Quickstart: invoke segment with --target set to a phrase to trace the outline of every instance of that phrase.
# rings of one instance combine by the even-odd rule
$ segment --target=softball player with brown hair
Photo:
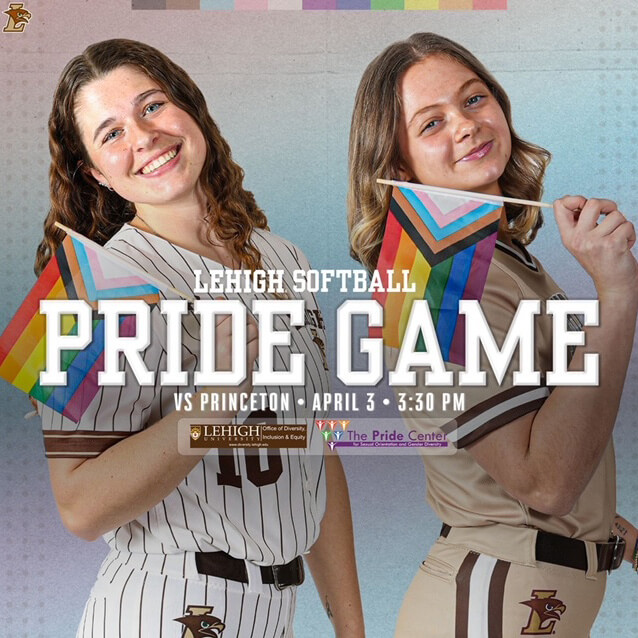
[[[88,541],[103,535],[110,548],[87,603],[77,636],[89,638],[174,638],[194,636],[283,638],[291,636],[296,588],[303,580],[303,554],[334,622],[335,636],[363,637],[363,623],[355,566],[347,487],[338,456],[324,456],[321,433],[309,424],[307,449],[290,449],[185,455],[178,452],[177,425],[180,417],[214,416],[226,423],[240,422],[245,416],[227,408],[213,413],[174,411],[173,387],[162,387],[160,370],[166,369],[166,319],[155,306],[151,313],[152,339],[143,356],[147,368],[156,371],[154,387],[133,384],[128,366],[126,387],[102,386],[77,424],[44,407],[42,417],[53,491],[65,526]],[[285,284],[292,290],[291,270],[310,267],[302,253],[291,243],[268,232],[266,217],[242,185],[243,175],[209,113],[202,93],[182,69],[153,47],[128,40],[110,40],[91,45],[67,65],[58,84],[49,123],[52,203],[35,268],[40,271],[62,239],[54,223],[59,220],[173,287],[187,292],[195,289],[195,271],[263,268],[284,271]],[[290,317],[278,316],[274,329],[291,332],[290,344],[276,350],[274,369],[286,371],[293,355],[305,355],[305,386],[258,388],[263,392],[289,393],[292,409],[266,408],[269,417],[306,420],[310,396],[327,389],[328,375],[323,348],[323,323],[313,295],[307,294],[303,324],[293,326]],[[251,392],[251,374],[238,388],[193,388],[193,371],[199,368],[199,317],[190,311],[182,317],[182,366],[189,374],[189,385],[178,389],[183,392]],[[230,319],[224,318],[216,326],[216,353],[219,370],[230,366],[231,342]],[[247,321],[247,370],[252,371],[258,348],[257,324]],[[250,308],[252,300],[265,294],[234,295]]]
[[[612,201],[570,195],[554,202],[555,216],[565,246],[591,276],[598,294],[600,325],[585,328],[586,344],[575,349],[569,369],[582,370],[585,354],[599,354],[599,385],[584,387],[515,386],[511,378],[519,363],[515,356],[502,383],[498,383],[485,356],[480,367],[488,372],[486,386],[458,388],[465,394],[465,412],[450,416],[443,428],[458,449],[453,455],[424,455],[428,500],[444,524],[440,536],[418,571],[404,600],[396,630],[397,637],[494,638],[545,634],[568,638],[587,636],[602,602],[607,571],[618,567],[624,553],[629,560],[636,543],[636,529],[617,518],[615,532],[625,529],[626,546],[609,539],[615,516],[615,470],[612,434],[633,342],[638,304],[638,265],[632,253],[636,231]],[[471,53],[456,43],[435,34],[419,33],[388,47],[366,68],[356,97],[350,139],[350,184],[348,214],[352,254],[371,271],[377,264],[389,201],[389,189],[376,183],[379,177],[538,201],[549,152],[520,138],[513,129],[509,101],[501,85]],[[480,306],[498,344],[502,344],[520,301],[562,299],[564,295],[525,246],[534,239],[543,219],[536,207],[507,204]],[[544,313],[535,319],[535,370],[552,370],[551,317]],[[406,416],[409,427],[433,426],[442,421]],[[386,348],[388,366],[394,369],[398,350]],[[414,393],[424,388],[403,386],[395,391]],[[459,366],[448,365],[458,379]]]

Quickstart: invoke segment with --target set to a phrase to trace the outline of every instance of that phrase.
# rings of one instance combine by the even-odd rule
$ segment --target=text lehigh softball
[[[479,368],[481,345],[498,382],[502,382],[516,349],[519,355],[519,368],[513,372],[513,385],[541,385],[541,374],[534,369],[534,318],[541,313],[541,301],[525,300],[520,302],[502,346],[498,347],[478,301],[461,300],[458,313],[465,316],[466,368],[459,372],[458,385],[485,385],[487,373]],[[193,312],[200,317],[201,332],[200,336],[199,369],[193,373],[195,386],[240,384],[246,377],[246,308],[240,300],[198,300],[193,303]],[[141,355],[150,343],[151,321],[149,304],[141,300],[100,300],[97,312],[104,316],[104,370],[98,372],[98,385],[125,385],[125,373],[120,368],[120,353],[124,356],[137,380],[143,386],[155,384],[155,371],[148,371]],[[305,381],[304,354],[291,352],[288,370],[274,370],[275,349],[290,344],[291,332],[274,330],[276,315],[289,315],[291,327],[305,329],[305,302],[301,300],[261,300],[253,300],[251,310],[259,326],[259,366],[252,374],[253,385],[303,385]],[[416,385],[416,367],[425,369],[425,384],[432,386],[451,386],[454,382],[454,373],[445,368],[428,303],[424,299],[413,302],[395,369],[389,372],[389,385]],[[584,344],[585,332],[568,330],[569,314],[582,314],[585,326],[598,325],[598,300],[548,300],[544,310],[553,320],[553,369],[546,374],[545,385],[598,385],[598,353],[584,353],[583,371],[568,370],[568,348]],[[61,352],[71,350],[84,350],[92,341],[92,308],[82,300],[42,300],[39,311],[46,316],[46,369],[39,375],[42,386],[66,385],[66,372],[61,369]],[[358,352],[367,356],[367,368],[353,371],[353,316],[366,316],[369,327],[383,326],[383,309],[376,300],[347,300],[337,310],[337,377],[349,386],[374,386],[383,378],[383,340],[379,338],[360,338]],[[166,327],[166,369],[159,372],[161,385],[180,386],[189,385],[188,373],[182,369],[181,318],[189,312],[186,300],[164,300],[159,303]],[[215,366],[215,326],[219,316],[229,316],[232,321],[232,366],[230,370],[217,370]],[[136,326],[135,336],[119,336],[120,319],[124,315],[134,315]],[[62,333],[63,319],[66,314],[77,316],[77,333],[72,335]],[[425,344],[426,352],[416,350],[421,336]]]
[[[312,269],[304,270],[298,269],[292,271],[292,290],[298,293],[309,292],[313,293],[329,291],[329,284],[334,282],[340,284],[339,293],[416,292],[416,284],[409,282],[410,270],[403,270],[397,273],[393,270],[388,270],[384,281],[380,271],[374,271],[371,276],[364,269]],[[211,294],[238,293],[257,293],[282,294],[286,292],[284,284],[284,270],[218,270],[213,269],[209,270],[209,281],[203,281],[202,270],[193,270],[195,278],[194,294],[207,293]]]

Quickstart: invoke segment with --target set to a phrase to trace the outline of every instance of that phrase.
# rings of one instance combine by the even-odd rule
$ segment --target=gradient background
[[[518,132],[555,153],[546,182],[546,201],[570,192],[613,197],[635,221],[637,208],[636,179],[638,56],[638,13],[634,0],[603,3],[586,0],[509,0],[507,11],[294,12],[132,11],[130,1],[67,0],[55,3],[33,0],[25,3],[33,18],[22,34],[0,33],[0,116],[4,125],[0,157],[0,213],[3,229],[0,258],[0,327],[5,327],[33,282],[32,261],[48,206],[46,121],[56,80],[65,63],[91,42],[111,37],[131,37],[155,45],[184,67],[207,95],[210,108],[246,174],[246,183],[268,215],[273,231],[293,240],[304,250],[315,268],[356,266],[348,257],[345,217],[348,130],[355,90],[364,67],[384,46],[417,30],[432,30],[461,41],[485,62],[511,95]],[[0,636],[72,637],[84,602],[106,548],[102,541],[90,544],[73,537],[62,528],[51,495],[38,420],[22,421],[30,407],[25,397],[4,382],[0,384],[0,556]],[[390,636],[402,596],[440,526],[424,503],[424,475],[417,456],[348,456],[345,461],[353,507],[359,568],[369,637]],[[638,439],[634,428],[638,405],[638,356],[635,352],[615,436],[618,454],[619,510],[629,518],[638,521]],[[592,636],[636,636],[638,581],[626,564],[609,580],[607,597]],[[550,218],[532,249],[571,297],[590,297],[593,287],[560,243],[555,225]],[[301,590],[296,623],[297,638],[332,635],[311,584]],[[333,344],[335,309],[340,300],[336,292],[320,297]]]

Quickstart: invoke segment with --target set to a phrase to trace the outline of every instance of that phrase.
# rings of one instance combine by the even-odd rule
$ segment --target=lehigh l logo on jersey
[[[212,615],[213,606],[203,606],[189,605],[186,610],[186,615],[180,618],[173,619],[176,621],[182,623],[185,627],[182,638],[201,638],[205,637],[212,638],[221,638],[225,627],[225,625],[220,618]]]
[[[532,599],[519,603],[531,607],[530,617],[526,626],[522,628],[520,635],[547,635],[553,633],[555,625],[561,619],[562,615],[566,610],[566,605],[560,600],[555,597],[557,592],[556,590],[533,590],[531,593]]]
[[[202,433],[202,429],[201,426],[193,425],[191,425],[190,432],[191,439],[196,442],[200,437]]]

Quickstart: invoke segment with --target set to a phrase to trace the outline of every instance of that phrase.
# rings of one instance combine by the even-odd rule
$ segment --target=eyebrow
[[[163,89],[157,88],[152,88],[137,95],[132,102],[133,106],[137,106],[147,98],[151,95],[155,93],[164,93]],[[96,128],[93,139],[93,143],[94,143],[102,131],[113,123],[115,122],[115,118],[111,117],[105,120]]]
[[[456,95],[462,94],[467,87],[476,82],[480,83],[484,86],[486,86],[484,82],[479,77],[474,77],[469,79],[461,85],[457,91],[456,90]],[[408,123],[408,128],[411,126],[416,117],[428,110],[440,106],[439,104],[426,105],[428,106],[423,107],[416,112],[414,114]]]

